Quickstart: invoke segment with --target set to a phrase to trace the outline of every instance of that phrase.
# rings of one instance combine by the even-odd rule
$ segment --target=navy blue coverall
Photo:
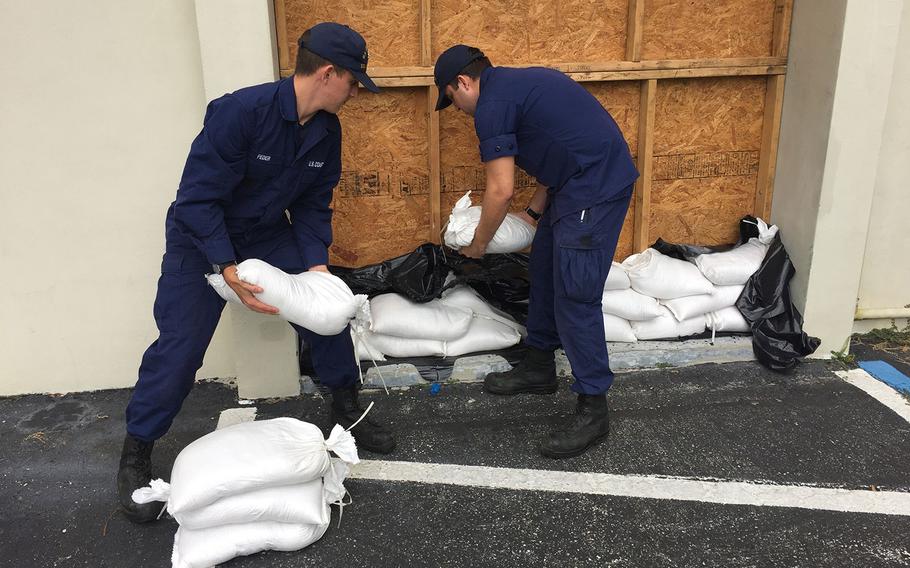
[[[207,109],[202,130],[192,144],[175,200],[166,216],[166,243],[153,313],[160,335],[143,356],[136,386],[126,411],[128,433],[139,440],[152,441],[165,434],[190,391],[225,304],[204,278],[214,264],[258,258],[289,273],[300,273],[312,267],[328,263],[328,248],[332,240],[330,202],[341,171],[341,128],[337,116],[320,110],[303,126],[299,124],[293,78],[246,88],[212,101]],[[348,387],[357,379],[357,368],[349,328],[335,336],[321,336],[295,325],[295,329],[312,347],[313,365],[323,384],[332,389]]]
[[[473,119],[483,162],[514,155],[516,164],[548,189],[548,205],[539,222],[530,257],[531,286],[526,344],[549,351],[561,345],[569,360],[575,380],[571,388],[578,393],[591,395],[605,393],[612,383],[601,308],[602,293],[638,173],[631,158],[627,144],[613,118],[591,94],[561,72],[552,69],[492,67],[482,71],[480,93]]]

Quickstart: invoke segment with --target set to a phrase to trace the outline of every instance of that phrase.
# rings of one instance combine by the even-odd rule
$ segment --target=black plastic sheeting
[[[814,353],[821,342],[818,338],[807,335],[802,329],[803,317],[792,301],[788,284],[795,273],[795,268],[778,234],[771,243],[761,266],[748,281],[736,305],[752,328],[753,336],[753,350],[757,359],[767,368],[781,372],[791,371],[802,358]]]
[[[527,319],[530,284],[528,269],[529,257],[524,254],[491,254],[479,259],[470,259],[437,244],[425,243],[410,253],[376,264],[360,268],[331,267],[332,273],[343,279],[355,294],[366,294],[371,297],[388,292],[399,293],[416,302],[427,302],[440,296],[445,289],[460,284],[468,284],[491,305],[507,313],[524,325]],[[792,370],[802,358],[813,353],[820,343],[819,339],[808,335],[802,330],[803,318],[792,302],[788,285],[796,271],[778,233],[773,241],[759,270],[749,279],[736,305],[752,329],[753,350],[758,361],[769,369],[781,372]],[[699,255],[729,250],[759,235],[755,217],[747,216],[740,221],[740,239],[735,245],[706,246],[670,243],[659,239],[651,246],[663,254],[683,260],[690,260]],[[423,357],[402,359],[389,358],[384,364],[413,363],[424,378],[431,381],[444,380],[451,374],[454,358]],[[512,364],[523,351],[521,345],[516,348],[492,353],[501,354]],[[305,345],[301,350],[301,369],[311,372]],[[445,283],[450,272],[455,278]]]
[[[461,284],[469,285],[479,293],[488,303],[510,315],[522,324],[527,320],[527,305],[530,289],[528,270],[528,256],[523,254],[491,254],[479,259],[471,259],[438,245],[426,242],[410,253],[376,264],[360,268],[346,268],[333,266],[329,269],[347,284],[355,294],[366,294],[371,297],[388,292],[399,293],[413,301],[423,303],[439,297],[445,289]],[[456,277],[446,285],[446,277],[451,271]]]

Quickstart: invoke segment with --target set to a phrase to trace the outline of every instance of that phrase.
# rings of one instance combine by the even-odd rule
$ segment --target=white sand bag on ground
[[[387,293],[373,298],[370,303],[372,322],[370,330],[376,334],[387,335],[403,338],[416,338],[443,341],[457,339],[466,333],[474,313],[469,309],[444,304],[438,299],[425,303],[416,303],[399,294]],[[376,343],[372,344],[388,355],[393,355],[381,347]]]
[[[475,316],[481,316],[498,321],[515,329],[524,336],[526,333],[525,327],[515,321],[512,317],[490,305],[474,290],[470,286],[464,285],[457,285],[443,292],[440,302],[445,305],[458,307],[471,310]]]
[[[715,331],[740,332],[747,332],[751,331],[750,326],[736,306],[732,306],[708,313],[705,317],[707,327]]]
[[[467,333],[461,338],[446,343],[446,356],[455,357],[470,353],[503,349],[513,346],[521,340],[521,334],[514,328],[498,321],[481,316],[476,316],[469,327]]]
[[[348,286],[338,277],[328,273],[315,271],[292,275],[257,259],[249,259],[237,265],[237,275],[242,281],[262,287],[263,292],[255,295],[260,301],[278,308],[278,316],[320,335],[335,335],[341,332],[355,316],[366,299],[365,295],[354,295]],[[208,275],[208,282],[223,299],[230,302],[242,304],[236,294],[225,282],[222,275]]]
[[[764,244],[757,238],[752,238],[744,244],[725,252],[703,254],[695,257],[694,263],[707,279],[719,286],[744,285],[752,275],[759,269],[769,246]]]
[[[630,322],[636,337],[640,340],[669,339],[688,336],[704,332],[706,328],[705,316],[699,316],[679,322],[667,308],[663,308],[664,314],[654,319],[637,322]]]
[[[668,308],[679,321],[702,315],[734,305],[744,288],[743,284],[731,286],[716,286],[712,294],[691,296],[669,300],[662,300],[660,303]]]
[[[178,521],[182,528],[196,530],[227,524],[234,524],[265,521],[296,524],[324,524],[329,522],[328,509],[324,506],[325,502],[322,477],[304,483],[286,486],[270,487],[264,489],[249,491],[225,497],[207,506],[182,513]]]
[[[318,525],[280,523],[264,521],[238,524],[231,524],[198,530],[179,528],[175,537],[172,558],[172,568],[211,568],[238,556],[245,556],[266,550],[293,551],[306,547],[321,538],[327,530],[329,523]]]
[[[606,314],[614,315],[627,320],[640,321],[651,319],[660,316],[663,312],[658,299],[641,294],[630,288],[623,290],[609,290],[604,292],[602,296],[602,311]]]
[[[405,338],[370,332],[366,332],[364,336],[368,344],[388,356],[400,358],[405,357],[438,356],[443,358],[446,354],[446,342],[432,339]]]
[[[701,273],[696,266],[691,263],[673,258],[662,254],[655,249],[649,248],[642,252],[629,257],[622,263],[631,282],[631,287],[642,294],[660,299],[670,299],[700,294],[710,294],[713,290],[713,285]]]
[[[616,262],[612,262],[611,269],[605,282],[604,291],[629,289],[631,285],[629,278],[621,264]]]
[[[608,313],[603,313],[604,323],[605,338],[607,342],[636,342],[637,339],[628,320],[622,318]]]
[[[315,425],[288,417],[243,423],[214,431],[191,443],[177,456],[172,470],[167,509],[179,522],[181,513],[209,505],[222,498],[257,489],[303,483],[325,476],[330,467],[329,449],[343,459],[356,464],[358,460],[353,437],[337,425],[327,440],[323,439],[321,430]]]
[[[451,248],[456,249],[469,245],[473,240],[475,231],[479,222],[482,210],[480,206],[471,206],[470,191],[457,201],[449,218],[444,237],[445,244]],[[525,249],[531,245],[536,231],[535,227],[514,214],[508,213],[487,247],[486,253],[504,253],[517,252]]]

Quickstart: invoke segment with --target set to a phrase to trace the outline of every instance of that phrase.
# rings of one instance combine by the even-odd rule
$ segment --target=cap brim
[[[446,96],[445,91],[441,89],[439,92],[438,99],[435,108],[436,112],[442,110],[452,104],[452,101]]]
[[[371,92],[376,93],[380,92],[380,88],[374,83],[370,77],[366,75],[366,73],[359,71],[352,71],[351,72],[356,79],[368,90]]]

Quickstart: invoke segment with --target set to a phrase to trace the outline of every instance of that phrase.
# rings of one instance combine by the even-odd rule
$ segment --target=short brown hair
[[[484,69],[491,67],[492,65],[489,59],[485,56],[471,62],[459,71],[453,81],[449,83],[452,88],[458,90],[458,76],[465,75],[472,79],[478,79]],[[469,51],[470,55],[474,56],[475,54],[480,53],[479,49],[470,46]]]
[[[301,75],[308,76],[313,74],[321,67],[334,64],[303,47],[309,40],[309,31],[302,34],[298,40],[298,50],[295,65],[295,75]]]

